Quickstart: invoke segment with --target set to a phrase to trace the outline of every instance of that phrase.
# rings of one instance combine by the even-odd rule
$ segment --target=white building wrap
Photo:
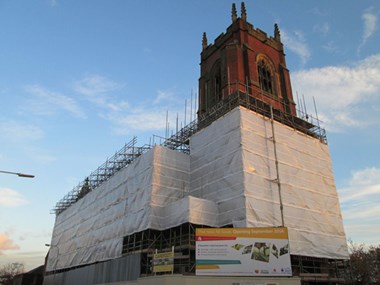
[[[327,145],[312,137],[274,121],[276,143],[274,144],[270,119],[242,107],[238,107],[191,137],[189,155],[157,146],[141,156],[130,165],[122,170],[57,216],[55,224],[47,267],[47,271],[71,267],[120,257],[122,253],[122,245],[124,236],[150,228],[160,230],[167,229],[187,222],[218,227],[231,224],[235,227],[264,227],[281,226],[280,197],[275,164],[274,147],[276,147],[283,208],[284,226],[288,228],[291,254],[329,258],[344,259],[348,258],[348,254],[337,192],[334,183],[331,161]]]

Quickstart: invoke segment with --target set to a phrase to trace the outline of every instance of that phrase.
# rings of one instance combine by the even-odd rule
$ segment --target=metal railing
[[[213,122],[226,114],[238,106],[242,106],[265,116],[271,119],[270,105],[256,97],[251,96],[244,92],[237,90],[232,93],[232,94],[209,109],[204,113],[199,115],[199,117],[191,122],[179,131],[165,140],[161,145],[173,149],[182,151],[186,153],[190,153],[189,138],[198,131],[208,126]],[[297,109],[297,113],[301,115],[301,118],[284,112],[278,109],[273,109],[273,119],[300,131],[306,134],[319,139],[322,143],[327,143],[326,131],[322,127],[321,129],[319,120],[311,115],[305,113]]]
[[[109,179],[117,172],[130,164],[137,158],[151,148],[151,146],[136,147],[137,138],[133,136],[133,139],[117,152],[88,176],[86,179],[81,182],[75,187],[57,203],[55,207],[52,212],[58,215],[59,214],[83,197],[88,193]]]

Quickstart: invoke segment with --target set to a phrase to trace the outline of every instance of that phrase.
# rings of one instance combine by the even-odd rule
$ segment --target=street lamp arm
[[[30,174],[20,173],[15,172],[3,171],[0,170],[0,173],[11,174],[17,175],[17,176],[21,177],[30,178],[34,178],[35,176]]]

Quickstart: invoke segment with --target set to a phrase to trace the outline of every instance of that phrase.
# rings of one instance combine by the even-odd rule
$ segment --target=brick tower
[[[251,96],[270,105],[274,108],[291,115],[296,115],[289,74],[286,64],[284,50],[281,41],[279,29],[277,24],[274,25],[274,37],[268,37],[266,33],[258,29],[254,29],[253,25],[247,22],[247,16],[244,1],[241,5],[241,17],[237,17],[236,7],[234,3],[232,9],[232,23],[227,29],[227,31],[216,38],[214,44],[208,45],[206,33],[203,34],[201,59],[201,73],[199,81],[199,115],[201,115],[221,101],[237,91],[247,93]]]

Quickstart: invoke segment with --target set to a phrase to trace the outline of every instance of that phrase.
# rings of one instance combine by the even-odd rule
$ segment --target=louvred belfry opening
[[[292,93],[289,72],[286,66],[284,50],[281,40],[280,33],[277,23],[274,27],[274,36],[269,36],[264,32],[259,29],[253,27],[248,21],[244,1],[241,5],[241,16],[237,17],[236,7],[234,3],[232,6],[232,24],[228,27],[226,32],[222,34],[215,40],[213,44],[208,45],[206,33],[203,34],[201,60],[201,75],[199,81],[199,107],[198,116],[205,113],[217,104],[233,94],[240,93],[244,93],[280,111],[291,115],[296,116],[296,111]]]

